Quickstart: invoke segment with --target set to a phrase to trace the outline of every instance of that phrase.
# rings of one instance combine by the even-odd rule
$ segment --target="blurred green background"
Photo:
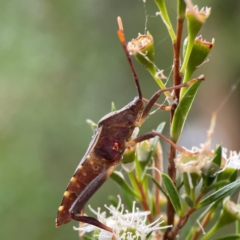
[[[172,52],[170,40],[166,30],[159,17],[155,17],[156,7],[153,1],[147,1],[145,9],[142,1],[92,0],[85,1],[75,0],[0,0],[0,7],[0,155],[0,239],[16,239],[20,240],[33,239],[78,239],[77,232],[72,231],[72,226],[78,223],[71,223],[58,229],[55,228],[55,219],[57,210],[66,186],[77,165],[84,154],[93,133],[84,120],[89,118],[96,122],[110,110],[111,101],[115,102],[117,108],[121,108],[136,96],[136,92],[129,66],[116,34],[117,28],[116,18],[121,15],[125,28],[125,33],[128,40],[144,32],[146,17],[145,11],[149,16],[146,28],[154,35],[156,51],[156,63],[160,69],[164,69],[167,76],[170,72],[172,63]],[[240,4],[239,0],[225,1],[193,1],[201,6],[212,6],[211,16],[200,32],[209,42],[214,36],[216,43],[208,62],[197,71],[196,75],[204,73],[207,79],[202,85],[186,125],[180,144],[190,148],[193,145],[197,146],[205,140],[211,117],[211,113],[218,108],[240,77]],[[239,106],[240,94],[239,85],[218,114],[216,131],[213,137],[213,143],[222,143],[230,149],[240,150],[240,136],[239,132],[240,110]],[[110,179],[89,202],[95,207],[108,203],[106,195],[122,193]],[[144,68],[135,63],[144,95],[147,99],[157,90],[157,86]],[[168,119],[168,113],[158,111],[146,121],[140,132],[150,131],[161,122]],[[170,16],[175,20],[175,0],[168,4]],[[167,127],[164,134],[168,135]]]

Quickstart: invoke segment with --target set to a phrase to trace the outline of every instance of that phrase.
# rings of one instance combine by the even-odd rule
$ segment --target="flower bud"
[[[233,219],[233,221],[240,221],[240,205],[235,203],[235,202],[232,201],[231,202],[229,197],[227,197],[223,202],[223,210],[230,216],[226,218],[229,219]]]
[[[180,72],[183,74],[185,74],[185,72],[187,65],[189,61],[190,55],[192,51],[194,40],[196,37],[203,24],[209,16],[211,11],[211,8],[206,7],[205,9],[203,8],[199,11],[197,6],[196,6],[192,8],[188,8],[186,12],[186,17],[188,25],[188,43],[186,52],[182,66]]]
[[[229,197],[228,197],[224,199],[223,204],[223,208],[219,216],[215,225],[204,235],[202,239],[206,240],[208,239],[212,239],[212,236],[219,230],[223,228],[223,227],[232,223],[235,221],[240,221],[240,206],[229,200]]]
[[[220,169],[224,164],[224,160],[221,156],[221,152],[219,146],[215,152],[205,149],[201,149],[196,152],[191,153],[187,152],[182,152],[184,153],[179,154],[175,160],[176,168],[182,173],[186,194],[190,194],[191,189],[195,188],[199,182],[201,177],[203,178],[205,187],[211,185]]]
[[[155,55],[154,47],[154,43],[152,35],[148,32],[148,33],[143,35],[139,34],[139,35],[136,39],[132,39],[132,41],[128,43],[127,48],[130,54],[135,56],[138,61],[145,67],[146,67],[149,72],[150,72],[153,76],[156,72],[154,64],[154,53]]]
[[[135,148],[127,148],[124,153],[123,155],[122,162],[121,160],[123,169],[127,172],[132,172],[135,168],[135,164],[136,166],[134,159],[135,161]]]
[[[189,152],[184,152],[180,154],[175,159],[176,168],[182,173],[195,173],[199,175],[201,175],[202,171],[201,170],[205,163],[205,161],[200,161],[203,159],[199,159],[199,153],[194,153],[190,154]]]
[[[207,19],[210,16],[211,12],[211,8],[207,7],[203,8],[199,11],[198,7],[196,4],[193,8],[189,7],[186,11],[186,18],[188,22],[188,29],[190,34],[190,31],[196,33],[197,35],[197,33],[200,29],[202,25]]]
[[[138,144],[137,148],[136,149],[137,158],[139,162],[144,162],[148,160],[148,157],[151,150],[151,143],[147,140],[145,140]]]
[[[208,42],[205,40],[203,40],[202,36],[198,36],[194,41],[193,46],[189,59],[184,76],[183,82],[187,82],[190,80],[193,73],[196,69],[196,68],[202,64],[210,52],[214,45],[214,39],[212,39],[212,42]],[[185,56],[188,44],[188,38],[186,38],[183,45],[183,56]],[[181,95],[182,97],[186,90],[186,88],[182,88],[181,91]]]
[[[188,152],[184,152],[180,154],[179,154],[175,160],[176,167],[182,174],[184,186],[185,191],[188,196],[192,195],[196,186],[197,186],[201,178],[201,170],[203,166],[203,161],[199,160],[199,155],[198,153],[194,153],[190,154]]]
[[[190,56],[186,69],[184,76],[183,82],[187,82],[190,80],[193,73],[196,69],[196,68],[202,64],[210,52],[214,45],[214,39],[212,39],[212,42],[208,42],[204,40],[203,40],[202,36],[200,36],[196,38],[193,44],[192,52],[191,52]],[[185,56],[188,44],[188,38],[186,38],[184,42],[183,53],[184,57]],[[180,97],[181,99],[186,91],[186,88],[182,88],[181,91]]]
[[[235,203],[232,201],[230,201],[229,197],[228,197],[224,199],[223,204],[223,208],[221,212],[217,222],[208,233],[209,237],[215,233],[217,231],[225,226],[230,224],[236,221],[240,221],[240,205]],[[206,238],[209,239],[211,238]]]
[[[128,43],[127,48],[130,54],[135,56],[135,57],[139,63],[140,62],[149,72],[161,89],[167,88],[166,87],[162,80],[166,78],[163,73],[163,70],[157,70],[157,69],[154,63],[155,50],[154,49],[154,41],[152,35],[148,32],[149,33],[142,35],[141,33],[136,39],[132,39],[132,41]],[[168,97],[171,98],[171,94],[167,91],[163,93]]]

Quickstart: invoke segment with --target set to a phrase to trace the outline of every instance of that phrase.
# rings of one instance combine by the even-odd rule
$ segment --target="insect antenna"
[[[127,46],[124,34],[122,21],[120,16],[117,19],[119,28],[118,32],[118,36],[120,41],[122,45],[126,55],[132,71],[134,80],[137,88],[139,99],[142,99],[142,94],[138,78],[137,74],[133,65],[133,63],[131,59],[130,55],[127,49]]]

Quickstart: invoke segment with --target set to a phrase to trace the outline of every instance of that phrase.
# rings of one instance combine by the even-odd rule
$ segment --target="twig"
[[[163,170],[163,156],[161,144],[160,144],[158,140],[156,148],[156,153],[154,158],[155,166],[161,173]],[[159,217],[160,213],[159,203],[160,201],[160,192],[159,188],[155,185],[155,205],[156,213]],[[161,180],[159,172],[156,171],[156,170],[152,170],[154,171],[154,177],[159,184],[161,184]]]
[[[134,177],[135,179],[135,181],[138,187],[139,191],[141,195],[142,201],[141,199],[141,204],[144,210],[144,211],[148,211],[151,213],[147,216],[148,218],[148,220],[151,224],[154,220],[154,219],[152,215],[149,207],[147,201],[146,202],[147,197],[144,191],[142,186],[138,181],[136,177]]]
[[[180,54],[181,42],[183,26],[184,19],[180,18],[179,18],[177,22],[177,31],[176,42],[173,43],[174,59],[173,78],[174,85],[179,85],[181,82],[182,76],[181,78],[180,71]],[[176,150],[175,148],[171,146],[170,149],[169,155],[168,170],[169,177],[171,178],[174,184],[176,184],[176,170],[174,162],[174,160],[176,156]],[[167,224],[169,225],[173,225],[174,221],[175,210],[174,209],[170,201],[168,201],[167,206],[167,217],[168,221]],[[175,89],[174,91],[174,95],[178,103],[179,99],[180,89]],[[168,233],[172,230],[170,229],[170,228],[165,231],[164,239],[172,240],[168,237]],[[175,108],[172,108],[170,116],[170,123],[171,123],[175,112]]]

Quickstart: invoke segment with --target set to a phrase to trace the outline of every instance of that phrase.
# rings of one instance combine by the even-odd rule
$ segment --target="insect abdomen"
[[[65,190],[63,198],[60,206],[58,210],[56,221],[56,225],[57,227],[63,224],[65,224],[71,221],[71,215],[69,211],[69,210],[77,198],[81,193],[93,179],[94,179],[103,171],[107,168],[106,164],[102,161],[97,160],[90,156],[89,155],[82,165],[79,165],[69,183],[66,190]]]

